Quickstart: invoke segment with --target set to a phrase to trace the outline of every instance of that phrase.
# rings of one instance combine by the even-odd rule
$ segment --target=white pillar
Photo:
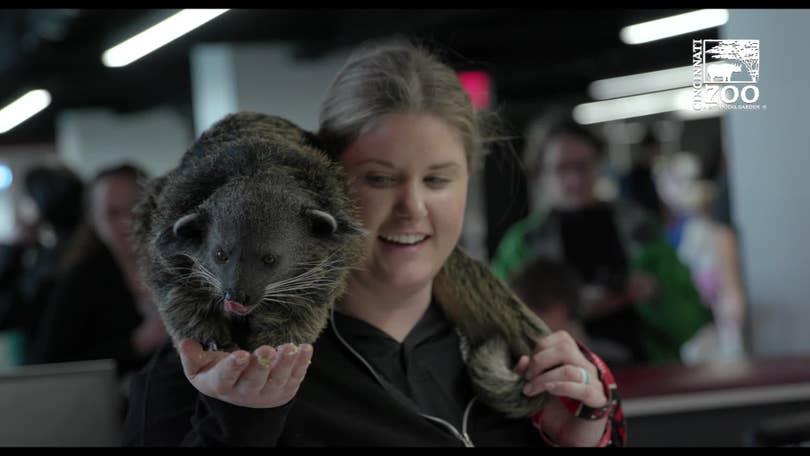
[[[194,123],[196,136],[225,115],[239,111],[253,111],[282,116],[308,130],[317,130],[319,106],[329,85],[344,63],[348,53],[337,53],[318,60],[305,60],[294,57],[291,46],[281,44],[260,43],[256,44],[205,44],[196,46],[191,54]]]
[[[729,111],[723,126],[730,168],[733,213],[739,230],[746,283],[750,300],[749,322],[751,326],[752,348],[755,354],[776,355],[810,352],[810,206],[810,131],[807,114],[810,107],[810,87],[807,82],[810,69],[807,47],[810,42],[810,10],[731,10],[728,23],[721,31],[721,39],[760,39],[760,104],[768,106],[766,111]]]
[[[85,179],[89,179],[104,168],[126,162],[141,167],[151,176],[161,175],[175,167],[193,139],[190,124],[180,114],[169,108],[160,107],[151,110],[125,115],[119,115],[109,110],[98,109],[71,110],[58,113],[57,119],[57,150],[60,157],[65,163]]]

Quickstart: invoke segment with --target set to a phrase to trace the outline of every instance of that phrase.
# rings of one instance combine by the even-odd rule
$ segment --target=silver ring
[[[590,374],[587,369],[578,366],[576,367],[580,370],[580,374],[581,380],[580,378],[580,383],[587,385],[590,384]]]

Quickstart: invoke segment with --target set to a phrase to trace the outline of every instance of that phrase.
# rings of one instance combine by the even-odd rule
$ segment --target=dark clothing
[[[461,429],[464,409],[473,394],[459,350],[459,337],[436,304],[432,304],[422,318],[401,343],[364,321],[336,312],[334,316],[341,335],[351,341],[352,346],[367,360],[382,377],[426,414],[438,417]]]
[[[650,166],[641,164],[636,164],[631,169],[629,173],[622,179],[621,186],[622,197],[628,200],[636,203],[653,214],[660,214],[663,208],[663,205],[657,191]]]
[[[601,202],[581,209],[565,211],[556,210],[560,225],[560,236],[564,258],[585,283],[601,285],[615,293],[623,293],[626,280],[630,269],[627,255],[624,250],[611,206]],[[585,332],[593,337],[609,339],[620,344],[630,352],[633,360],[639,360],[644,358],[643,348],[639,339],[640,322],[633,308],[625,308],[597,318],[590,318],[583,321]]]
[[[23,343],[21,357],[27,362],[30,350],[38,336],[37,331],[50,294],[53,288],[58,265],[68,244],[69,232],[59,236],[55,245],[51,247],[40,246],[33,248],[26,248],[16,245],[0,245],[0,331],[17,330],[22,331]]]
[[[611,207],[605,203],[598,203],[582,209],[565,211],[557,210],[560,223],[560,236],[562,243],[564,259],[578,274],[585,283],[602,285],[616,292],[622,292],[629,266],[627,256],[624,251]]]
[[[236,406],[199,394],[184,376],[178,354],[168,343],[132,381],[130,407],[125,427],[125,445],[207,445],[312,446],[335,445],[410,446],[462,446],[464,410],[469,408],[466,431],[474,445],[546,445],[529,419],[509,420],[474,398],[459,348],[459,337],[436,305],[432,305],[402,344],[362,321],[337,313],[314,345],[312,364],[295,398],[285,406],[273,409],[253,409]]]
[[[31,353],[33,363],[46,363],[109,358],[116,360],[119,376],[140,369],[149,359],[136,354],[130,338],[134,330],[140,325],[142,318],[137,309],[135,299],[129,289],[122,272],[111,253],[100,244],[67,271],[56,283],[38,331],[39,336]]]
[[[679,259],[674,249],[669,245],[659,224],[644,211],[633,205],[618,202],[614,203],[599,203],[564,218],[563,212],[547,207],[540,208],[513,226],[504,237],[492,264],[492,269],[500,278],[508,280],[528,262],[540,258],[569,263],[571,267],[584,275],[585,283],[607,286],[615,291],[625,290],[625,278],[634,272],[642,272],[655,278],[658,286],[658,294],[652,298],[606,315],[584,321],[585,333],[617,343],[634,358],[629,363],[680,361],[679,351],[682,344],[693,337],[698,330],[710,321],[710,313],[702,303],[692,282],[688,269]],[[616,366],[623,361],[608,356],[609,363]],[[608,353],[597,351],[599,357],[605,357]],[[587,282],[587,275],[593,276],[593,282]]]

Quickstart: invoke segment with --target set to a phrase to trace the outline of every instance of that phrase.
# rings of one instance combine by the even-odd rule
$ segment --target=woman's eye
[[[425,178],[425,182],[429,185],[433,187],[440,187],[445,185],[449,183],[450,181],[451,180],[443,177],[435,176],[429,176]]]
[[[215,253],[215,257],[218,262],[223,263],[227,262],[228,258],[227,254],[221,249],[217,249]]]
[[[366,182],[373,185],[383,185],[392,183],[396,180],[393,177],[384,175],[369,174],[365,176]]]

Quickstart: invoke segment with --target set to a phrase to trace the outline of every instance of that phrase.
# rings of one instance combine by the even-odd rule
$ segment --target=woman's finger
[[[214,383],[212,386],[215,393],[219,395],[224,396],[232,394],[233,389],[243,372],[250,363],[251,358],[251,354],[243,350],[236,350],[230,354],[212,368],[214,375],[212,379]]]
[[[590,374],[596,374],[596,368],[587,360],[573,340],[566,334],[555,339],[556,344],[552,345],[541,345],[541,350],[536,352],[531,356],[529,365],[523,376],[528,380],[530,380],[546,371],[561,365],[568,364],[586,366]]]
[[[571,382],[584,384],[585,379],[594,387],[601,390],[602,386],[597,377],[592,374],[587,368],[568,364],[559,366],[533,378],[524,385],[523,393],[529,396],[533,396],[547,390],[547,385],[556,382]],[[586,369],[588,373],[586,378],[583,379],[582,369]]]
[[[578,349],[574,349],[561,345],[548,348],[531,356],[529,365],[524,375],[527,380],[531,380],[545,372],[559,366],[567,364],[589,366],[589,373],[595,373],[595,369],[582,355]]]
[[[301,345],[301,347],[292,367],[290,375],[284,387],[285,388],[291,390],[291,393],[295,393],[300,385],[308,369],[313,354],[313,350],[312,346],[308,344]]]
[[[601,388],[596,388],[594,384],[584,384],[580,382],[562,381],[546,383],[546,391],[556,396],[563,396],[578,400],[591,408],[600,408],[605,406],[608,401]]]
[[[250,363],[236,382],[235,387],[242,395],[247,396],[256,395],[266,384],[273,360],[276,354],[275,348],[264,345],[254,350]]]
[[[299,348],[290,342],[279,347],[277,353],[275,363],[271,370],[267,384],[265,388],[279,389],[284,387],[288,381],[299,350]]]
[[[192,339],[183,339],[178,346],[178,349],[183,367],[184,372],[188,379],[192,380],[200,373],[208,370],[220,360],[228,355],[226,352],[206,352],[199,343]]]
[[[525,374],[526,370],[529,366],[530,360],[529,356],[525,355],[521,356],[516,365],[512,370],[519,375],[523,376]]]
[[[577,345],[575,340],[566,330],[559,330],[539,339],[535,345],[534,354],[554,346],[563,345],[571,345],[575,347]]]

